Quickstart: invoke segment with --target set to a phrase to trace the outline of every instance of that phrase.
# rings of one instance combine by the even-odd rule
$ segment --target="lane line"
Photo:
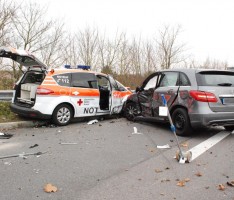
[[[219,142],[225,138],[232,133],[226,131],[222,131],[217,134],[206,140],[198,145],[194,147],[189,150],[190,151],[192,152],[192,157],[190,161],[192,161],[199,156],[205,152]]]

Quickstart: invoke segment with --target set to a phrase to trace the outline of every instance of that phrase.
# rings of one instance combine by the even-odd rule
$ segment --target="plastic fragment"
[[[93,124],[98,123],[98,120],[94,119],[96,120],[92,120],[87,123],[88,125],[92,125]]]

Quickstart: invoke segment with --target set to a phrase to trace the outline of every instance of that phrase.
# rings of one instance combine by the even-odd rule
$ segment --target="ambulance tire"
[[[55,109],[53,113],[52,118],[53,123],[59,126],[64,126],[68,124],[69,124],[73,117],[73,110],[70,105],[65,104],[62,104],[58,105]]]

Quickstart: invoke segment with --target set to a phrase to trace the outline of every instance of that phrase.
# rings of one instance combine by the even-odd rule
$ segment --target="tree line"
[[[169,69],[175,67],[181,67],[192,68],[197,67],[223,69],[228,67],[227,63],[207,58],[202,64],[192,60],[190,56],[186,54],[186,44],[181,42],[180,38],[182,30],[181,26],[176,26],[164,25],[152,39],[145,40],[138,36],[129,38],[126,32],[122,32],[116,31],[115,35],[109,36],[99,30],[98,27],[88,27],[81,29],[78,26],[76,31],[72,32],[67,30],[65,22],[61,19],[55,19],[49,18],[48,8],[35,3],[18,3],[8,0],[0,0],[0,46],[11,46],[18,49],[24,49],[31,52],[39,58],[43,63],[52,68],[56,68],[66,64],[74,66],[79,64],[88,65],[95,71],[100,71],[114,75],[122,83],[133,88],[141,82],[147,74],[163,69]],[[22,73],[22,67],[16,63],[8,61],[7,63],[0,60],[0,70],[7,72],[13,81],[16,81]]]

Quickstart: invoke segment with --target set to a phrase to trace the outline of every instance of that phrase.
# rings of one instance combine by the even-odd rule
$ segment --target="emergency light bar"
[[[92,68],[90,66],[82,65],[77,65],[77,69],[90,70]]]
[[[69,69],[72,67],[69,65],[64,65],[64,68]]]
[[[92,68],[90,66],[84,65],[77,65],[76,69],[77,68],[78,69],[86,70],[90,70]],[[64,65],[64,68],[69,69],[75,69],[76,68],[74,67],[70,66],[72,65]]]

